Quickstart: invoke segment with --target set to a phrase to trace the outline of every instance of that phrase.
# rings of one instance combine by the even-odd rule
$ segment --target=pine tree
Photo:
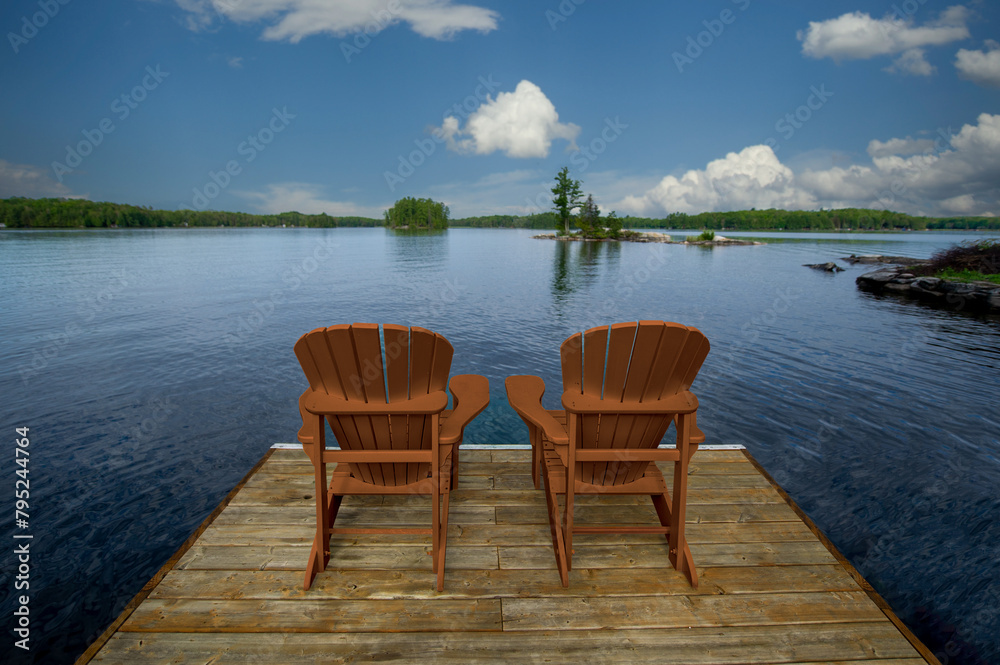
[[[573,210],[580,207],[580,200],[582,196],[580,181],[571,179],[568,173],[568,167],[563,167],[555,178],[557,185],[550,190],[555,195],[552,201],[560,220],[564,234],[569,235],[570,231],[569,221]]]

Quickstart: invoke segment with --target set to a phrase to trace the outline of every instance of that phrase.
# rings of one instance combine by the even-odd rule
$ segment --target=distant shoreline
[[[71,199],[10,197],[0,200],[0,223],[9,229],[162,228],[244,228],[271,227],[299,228],[384,227],[385,219],[350,215],[306,214],[295,211],[272,214],[261,214],[212,210],[163,210],[118,203]],[[627,215],[618,218],[623,228],[664,231],[708,230],[722,232],[833,232],[837,233],[880,232],[904,232],[914,230],[1000,230],[1000,217],[918,217],[902,213],[864,208],[845,208],[834,210],[785,210],[779,209],[708,212],[695,214],[673,213],[654,218]],[[451,228],[526,228],[545,233],[563,226],[555,211],[541,212],[526,215],[502,214],[463,217],[446,221]]]

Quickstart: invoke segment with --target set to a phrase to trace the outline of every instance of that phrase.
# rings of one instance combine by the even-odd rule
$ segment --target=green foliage
[[[715,239],[715,235],[714,231],[707,230],[696,236],[687,236],[686,241],[690,242],[694,242],[711,241]]]
[[[581,231],[583,236],[593,238],[604,231],[601,224],[599,207],[594,203],[592,195],[588,194],[587,198],[580,206],[579,212],[576,217],[575,224]]]
[[[570,233],[569,220],[573,210],[580,207],[582,194],[580,181],[571,179],[569,175],[568,167],[563,167],[555,178],[556,184],[551,190],[554,196],[552,200],[553,205],[559,216],[559,220],[562,232],[567,235]]]
[[[722,231],[729,230],[837,231],[918,230],[929,228],[933,218],[917,217],[891,211],[853,208],[847,209],[811,211],[769,209],[702,213],[694,215],[682,213],[672,213],[660,220],[643,220],[645,228],[662,228],[677,229],[698,228]],[[638,228],[640,224],[631,224],[631,228]]]
[[[308,215],[293,211],[272,215],[259,215],[235,212],[179,210],[171,211],[105,202],[95,202],[83,199],[34,199],[13,197],[0,200],[0,222],[11,228],[150,228],[173,227],[276,227],[287,226],[320,228],[337,227],[380,226],[380,220],[358,217],[335,217],[324,214]]]
[[[293,211],[272,215],[219,211],[169,210],[79,199],[34,199],[15,197],[0,200],[0,222],[8,228],[115,228],[204,227],[276,227],[287,226],[320,228],[335,227],[371,227],[385,225],[388,221],[357,217],[336,217],[324,214],[308,215]],[[1000,229],[1000,218],[927,218],[880,210],[852,209],[809,211],[790,211],[770,209],[697,214],[673,213],[658,219],[627,216],[619,218],[609,215],[603,219],[603,228],[633,229],[642,228],[731,230],[848,231],[947,229]],[[571,211],[581,206],[580,195],[576,192],[576,201],[563,219],[561,210],[525,216],[497,215],[473,217],[449,222],[445,214],[444,227],[432,211],[432,217],[441,229],[450,226],[549,229],[556,227],[566,233]],[[403,201],[422,201],[447,208],[428,199],[403,199]],[[426,229],[426,207],[419,217]],[[568,179],[568,168],[559,172]],[[617,237],[610,230],[607,237]]]
[[[622,219],[618,218],[616,212],[612,211],[605,219],[606,231],[607,237],[614,238],[619,238],[622,234]]]
[[[974,217],[955,217],[951,218],[943,218],[932,221],[927,224],[927,229],[957,229],[980,230],[1000,230],[1000,218]]]
[[[552,229],[560,219],[555,212],[545,212],[537,214],[524,216],[506,215],[495,215],[465,218],[450,221],[450,227],[497,228],[509,228]]]
[[[973,282],[982,281],[989,282],[1000,285],[1000,274],[985,274],[980,272],[968,270],[959,271],[954,269],[947,269],[934,273],[933,276],[946,281],[959,282]]]
[[[579,213],[576,218],[576,225],[580,230],[580,235],[589,239],[618,239],[622,232],[622,220],[618,218],[615,212],[611,212],[607,217],[602,218],[600,209],[593,200],[592,195],[588,195],[587,199],[581,204]]]
[[[384,212],[385,226],[391,228],[428,229],[448,229],[449,208],[445,204],[433,201],[429,198],[419,199],[411,197],[407,197],[397,201],[392,208]]]

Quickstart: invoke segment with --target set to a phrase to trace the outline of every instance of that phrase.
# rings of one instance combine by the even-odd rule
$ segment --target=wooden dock
[[[309,592],[302,591],[303,573],[313,533],[314,515],[312,468],[301,450],[271,450],[77,663],[289,663],[350,662],[439,663],[879,663],[906,665],[937,662],[750,457],[738,450],[702,450],[692,459],[687,532],[701,580],[696,591],[668,564],[666,541],[655,535],[577,536],[569,589],[561,587],[552,549],[543,492],[532,489],[527,450],[462,450],[459,487],[452,495],[445,592],[436,593],[427,537],[354,535],[334,538],[329,571],[319,574]],[[428,497],[347,497],[337,523],[420,525],[430,520]],[[645,497],[584,497],[576,513],[578,521],[656,523],[655,511]]]

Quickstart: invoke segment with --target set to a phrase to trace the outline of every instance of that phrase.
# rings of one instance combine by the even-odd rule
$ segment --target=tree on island
[[[449,207],[442,203],[436,202],[429,198],[419,199],[411,197],[407,197],[397,201],[392,208],[384,212],[385,226],[389,228],[402,228],[430,230],[435,229],[448,229]]]
[[[621,236],[622,228],[622,221],[613,210],[607,217],[602,219],[599,207],[594,203],[592,195],[588,194],[587,199],[581,204],[576,223],[584,238],[597,239],[616,239]]]
[[[570,235],[570,219],[572,215],[572,211],[580,207],[582,195],[580,180],[574,180],[569,177],[568,167],[563,167],[555,178],[557,184],[551,190],[554,195],[552,202],[558,214],[562,227],[562,232],[566,235]]]
[[[618,239],[622,231],[622,220],[618,218],[615,212],[611,212],[606,218],[602,219],[600,209],[594,201],[591,193],[582,201],[581,181],[569,178],[568,167],[563,167],[555,178],[557,185],[551,189],[554,195],[553,204],[562,226],[561,232],[565,235],[570,235],[569,223],[574,209],[580,209],[574,221],[582,237],[592,239]]]

